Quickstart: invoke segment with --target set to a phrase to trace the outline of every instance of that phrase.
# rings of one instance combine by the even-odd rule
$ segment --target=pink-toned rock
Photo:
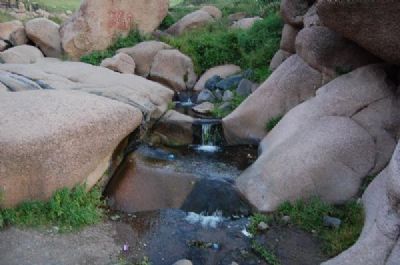
[[[303,25],[303,20],[304,16],[309,9],[309,8],[314,1],[312,0],[281,0],[280,12],[285,22],[285,23],[290,24],[297,27],[302,27]]]
[[[24,25],[20,21],[16,20],[8,22],[0,23],[0,39],[3,40],[11,41],[14,46],[26,44],[28,41],[25,31]]]
[[[225,78],[229,76],[234,75],[240,72],[241,72],[241,68],[238,66],[231,64],[227,65],[224,65],[218,66],[211,68],[204,73],[200,78],[196,84],[194,88],[195,91],[200,91],[204,89],[205,89],[205,83],[211,78],[216,75],[220,76],[221,78]]]
[[[107,68],[111,70],[125,74],[134,74],[135,72],[135,62],[132,58],[132,57],[124,53],[119,53],[112,58],[108,58],[102,61],[101,66]]]
[[[263,139],[267,132],[265,128],[268,121],[272,119],[283,115],[292,108],[315,95],[315,91],[322,85],[322,78],[321,73],[307,65],[298,55],[293,55],[282,63],[262,85],[253,93],[234,111],[223,120],[223,124],[225,136],[229,144],[234,144],[257,143]]]
[[[41,200],[48,199],[55,190],[65,187],[72,187],[78,184],[86,183],[89,188],[95,185],[102,177],[109,167],[115,150],[122,140],[142,123],[142,113],[137,109],[115,101],[80,92],[66,91],[40,90],[39,91],[12,93],[3,93],[0,99],[0,143],[2,147],[0,151],[0,188],[2,192],[2,206],[10,207],[27,200]]]
[[[175,90],[176,91],[180,91],[193,88],[197,79],[197,77],[194,71],[194,66],[192,60],[187,56],[183,54],[179,51],[174,49],[170,49],[168,50],[162,50],[158,52],[154,59],[151,69],[150,75],[150,79],[161,83]]]
[[[285,24],[283,29],[282,34],[280,46],[280,49],[293,54],[294,53],[296,53],[296,48],[295,46],[296,38],[300,30],[288,24]]]
[[[112,1],[106,0],[83,0],[80,9],[66,22],[61,27],[61,33],[62,45],[66,53],[72,58],[77,59],[81,56],[89,52],[96,50],[105,50],[119,35],[126,35],[132,30],[136,28],[142,32],[149,33],[155,30],[159,25],[167,14],[169,1],[167,0],[138,0],[134,1],[128,0],[116,0]]]
[[[1,40],[0,41],[0,52],[1,52],[7,49],[8,45],[5,41]]]
[[[28,38],[34,42],[41,50],[47,57],[51,57],[60,58],[63,52],[62,51],[60,35],[59,30],[60,26],[54,22],[48,19],[44,18],[36,18],[29,21],[25,24],[26,32]]]
[[[138,44],[133,47],[129,48],[124,48],[117,51],[117,53],[125,53],[132,57],[136,64],[136,74],[144,77],[148,77],[155,57],[158,52],[165,49],[171,49],[171,46],[165,43],[157,41],[146,41]]]
[[[172,36],[177,36],[181,35],[186,32],[193,29],[200,28],[210,23],[215,21],[215,19],[207,12],[203,10],[198,10],[196,11],[191,13],[185,16],[174,24],[169,28],[165,31],[169,34],[174,35]]]
[[[195,112],[202,114],[209,114],[214,110],[215,106],[213,103],[208,102],[204,102],[192,108]]]
[[[277,52],[272,59],[270,65],[270,69],[273,71],[275,71],[285,60],[291,56],[292,56],[292,54],[283,50],[278,50]]]
[[[350,72],[353,70],[362,66],[374,63],[381,61],[380,60],[354,43],[344,38],[340,35],[326,27],[318,26],[313,26],[301,30],[297,36],[296,41],[296,51],[299,56],[315,69],[317,69],[329,77],[333,78],[341,74]]]
[[[250,18],[244,18],[237,21],[233,23],[232,28],[242,29],[246,29],[244,30],[251,28],[257,21],[261,21],[263,19],[260,17],[252,17]]]
[[[212,5],[205,5],[207,6],[203,6],[200,10],[204,11],[208,13],[213,17],[216,19],[220,19],[222,16],[222,11],[216,7]]]

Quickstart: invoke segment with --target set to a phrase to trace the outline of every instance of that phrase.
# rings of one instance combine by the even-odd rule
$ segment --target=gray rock
[[[39,85],[30,79],[27,78],[21,75],[19,75],[3,71],[0,71],[0,83],[4,84],[10,91],[14,92],[30,90],[38,90],[42,89]]]
[[[333,217],[328,216],[324,216],[323,218],[323,222],[324,226],[332,228],[339,229],[342,223],[341,219]]]
[[[222,104],[218,107],[218,110],[223,111],[230,111],[232,108],[232,104],[230,102],[226,102]]]
[[[259,229],[257,230],[264,231],[266,230],[269,229],[269,225],[268,224],[264,222],[260,222],[257,227]]]
[[[209,102],[204,102],[192,108],[195,112],[202,114],[207,114],[211,113],[214,109],[215,108],[214,104],[213,104]]]
[[[245,97],[249,96],[252,92],[255,85],[255,84],[251,82],[251,81],[247,79],[242,79],[244,80],[241,80],[236,90],[236,93],[240,96]]]
[[[211,90],[215,90],[216,88],[218,83],[223,80],[220,76],[216,75],[207,80],[204,87],[205,87],[205,89]]]
[[[217,99],[217,100],[221,101],[223,98],[223,92],[220,90],[218,89],[214,91],[214,94]]]
[[[191,261],[186,259],[181,259],[183,260],[180,260],[174,263],[173,265],[192,265],[192,262]]]
[[[283,221],[281,222],[288,223],[292,220],[291,219],[290,216],[283,216],[281,220]]]
[[[243,77],[242,75],[236,75],[229,77],[220,81],[216,84],[216,88],[218,89],[225,90],[236,89]]]
[[[233,91],[232,93],[230,90],[226,90],[228,91],[225,91],[223,97],[223,101],[226,102],[231,101],[234,97]]]
[[[216,100],[216,98],[213,93],[209,90],[205,89],[207,90],[204,90],[199,94],[197,99],[197,103],[210,102],[212,102]]]

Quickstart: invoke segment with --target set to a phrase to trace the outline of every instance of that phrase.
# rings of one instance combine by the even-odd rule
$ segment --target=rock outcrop
[[[0,64],[0,74],[2,71],[6,74],[0,75],[0,82],[3,82],[3,76],[8,77],[7,82],[21,88],[36,89],[77,90],[116,100],[128,104],[141,110],[147,120],[160,118],[168,108],[168,104],[172,99],[173,95],[173,91],[161,85],[138,76],[134,75],[126,75],[114,72],[108,69],[77,62],[63,62],[56,59],[45,59],[33,64],[20,65],[14,64]]]
[[[338,256],[322,264],[323,265],[395,265],[399,263],[400,253],[400,211],[399,207],[400,203],[400,146],[399,144],[389,165],[369,186],[363,196],[362,200],[365,210],[365,221],[362,233],[356,244],[349,249]]]
[[[330,203],[341,203],[353,197],[357,192],[363,178],[374,172],[379,172],[388,162],[396,144],[396,136],[400,123],[395,114],[399,112],[400,105],[396,95],[396,88],[390,80],[392,69],[381,65],[372,65],[357,69],[349,74],[339,77],[318,90],[315,97],[293,108],[264,139],[261,144],[261,157],[238,178],[238,187],[258,210],[269,212],[274,210],[285,201],[292,201],[317,196]]]
[[[229,144],[239,144],[250,143],[255,144],[262,140],[266,133],[266,125],[269,120],[283,115],[292,108],[315,95],[315,91],[322,85],[322,77],[321,73],[307,65],[298,55],[293,55],[282,63],[262,85],[251,95],[232,113],[223,119],[223,124],[225,137]]]
[[[67,187],[72,187],[81,183],[86,183],[89,189],[98,182],[109,167],[115,150],[121,141],[142,123],[142,113],[137,109],[118,102],[82,92],[65,91],[37,90],[14,93],[3,93],[0,99],[0,143],[2,147],[0,151],[0,188],[2,192],[2,206],[9,207],[24,201],[48,199],[56,189]]]
[[[138,0],[134,1],[128,0],[117,0],[113,1],[105,0],[84,0],[80,8],[67,22],[63,24],[60,31],[63,49],[70,57],[76,59],[89,52],[96,50],[104,50],[120,35],[126,35],[132,30],[136,28],[142,32],[149,33],[155,30],[166,16],[168,11],[169,1],[165,0]]]
[[[41,50],[47,57],[53,57],[60,58],[62,55],[61,40],[59,30],[60,26],[54,22],[48,19],[44,18],[37,18],[31,20],[27,22],[25,26],[27,35],[29,39],[33,41]]]
[[[393,0],[386,0],[364,1],[360,0],[350,1],[337,1],[323,0],[317,2],[317,12],[323,24],[333,30],[339,33],[345,37],[355,42],[373,54],[383,59],[388,62],[400,64],[400,53],[398,48],[400,44],[400,18],[398,15],[400,11],[400,2]]]

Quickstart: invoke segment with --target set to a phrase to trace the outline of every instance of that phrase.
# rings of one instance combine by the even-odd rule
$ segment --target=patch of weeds
[[[72,189],[65,188],[56,191],[48,202],[38,201],[25,202],[13,209],[0,209],[0,215],[3,225],[14,225],[26,227],[55,226],[59,227],[61,232],[75,230],[87,225],[98,223],[102,218],[104,212],[100,209],[104,204],[101,198],[101,193],[98,188],[94,188],[90,192],[86,192],[86,188],[83,184]]]
[[[50,16],[49,19],[59,25],[61,25],[63,23],[63,19],[62,19],[58,16]]]
[[[2,10],[0,10],[0,23],[6,22],[9,21],[16,19],[15,18],[11,16],[11,15],[6,12]]]
[[[216,118],[223,118],[227,116],[228,115],[240,105],[247,97],[238,95],[235,91],[234,93],[233,91],[234,95],[233,99],[229,102],[230,104],[229,108],[223,109],[218,108],[223,105],[226,102],[217,102],[213,111],[212,112],[212,116]]]
[[[80,61],[90,64],[95,65],[100,65],[103,60],[107,58],[109,58],[115,55],[116,51],[122,48],[131,47],[135,45],[140,42],[144,41],[148,39],[148,37],[140,34],[141,33],[137,30],[133,30],[125,37],[119,37],[110,47],[103,51],[95,51],[86,55],[82,56],[80,59]]]
[[[176,103],[174,102],[168,102],[168,110],[174,110],[176,106]]]
[[[267,224],[270,224],[273,220],[274,219],[270,216],[257,213],[250,217],[250,223],[248,229],[248,230],[252,235],[256,235],[258,231],[258,225],[263,222]]]
[[[287,215],[290,216],[291,223],[308,232],[315,232],[324,242],[323,248],[325,253],[331,257],[337,255],[345,250],[355,243],[361,232],[364,222],[364,212],[362,206],[358,203],[354,201],[349,202],[341,206],[332,206],[324,202],[317,198],[313,198],[308,201],[300,201],[293,203],[286,202],[279,208],[278,213],[279,217]],[[323,216],[327,215],[341,219],[342,223],[339,229],[326,228],[323,223]]]
[[[149,258],[145,256],[146,257],[143,257],[142,261],[139,261],[141,262],[134,264],[137,265],[152,265],[152,264],[149,259]]]
[[[260,244],[254,241],[252,243],[252,248],[254,252],[262,258],[270,265],[279,265],[281,264],[276,255],[269,250],[264,247]]]
[[[160,30],[165,30],[167,29],[171,26],[177,21],[175,19],[169,12],[162,22],[159,27]]]
[[[268,121],[266,125],[266,129],[268,132],[272,130],[281,120],[284,117],[282,116],[279,116],[272,118]]]

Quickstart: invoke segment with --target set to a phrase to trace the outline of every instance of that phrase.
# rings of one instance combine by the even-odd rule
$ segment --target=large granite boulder
[[[399,264],[400,252],[400,207],[400,146],[399,144],[389,165],[369,186],[363,196],[362,200],[365,210],[365,221],[362,233],[356,244],[346,251],[334,258],[328,261],[323,263],[323,265],[394,265]]]
[[[396,143],[395,139],[400,123],[393,113],[397,112],[399,108],[399,103],[396,98],[396,88],[390,80],[392,70],[380,65],[372,65],[357,69],[349,74],[339,77],[318,90],[316,96],[292,109],[265,138],[261,144],[261,157],[238,178],[238,187],[258,210],[269,212],[275,210],[282,202],[308,198],[312,196],[318,196],[329,203],[341,203],[356,195],[364,177],[380,170],[387,164]],[[385,105],[387,110],[383,109]]]
[[[312,4],[315,1],[311,0],[282,0],[281,2],[280,11],[285,23],[298,27],[304,26],[303,25],[303,19],[309,8]]]
[[[141,110],[147,120],[160,118],[166,111],[174,93],[169,89],[159,84],[135,75],[131,75],[121,74],[102,67],[93,66],[88,64],[75,62],[65,62],[55,59],[45,59],[33,64],[20,65],[14,64],[0,64],[0,72],[4,71],[5,75],[0,75],[0,82],[3,82],[2,76],[8,77],[7,82],[20,90],[25,86],[29,89],[34,89],[34,87],[45,89],[68,90],[78,90],[116,100],[128,104]]]
[[[277,51],[272,59],[269,67],[271,71],[275,71],[283,62],[291,56],[294,55],[281,49]]]
[[[213,17],[216,19],[220,19],[222,16],[222,11],[215,6],[211,5],[207,5],[203,6],[200,10],[204,11],[208,13]]]
[[[169,49],[165,50],[162,50],[157,53],[152,64],[150,74],[150,79],[161,83],[177,91],[192,89],[196,83],[197,77],[196,73],[194,71],[194,66],[191,58],[182,53],[178,50],[174,49]]]
[[[293,54],[294,53],[296,52],[295,41],[296,43],[296,38],[300,30],[294,27],[289,24],[285,24],[283,28],[281,40],[280,45],[280,49]]]
[[[47,57],[54,57],[58,58],[62,56],[62,52],[60,35],[59,30],[60,26],[54,22],[48,19],[44,18],[36,18],[27,22],[25,25],[27,35],[41,50]]]
[[[272,119],[283,115],[292,108],[315,95],[315,91],[322,85],[322,77],[321,73],[307,65],[298,55],[294,55],[284,61],[260,87],[252,94],[234,111],[223,120],[224,131],[226,140],[230,144],[238,144],[259,143],[267,133],[266,128],[266,124]]]
[[[341,34],[345,37],[355,42],[373,54],[383,59],[388,62],[400,64],[400,53],[398,48],[400,44],[400,18],[398,15],[400,11],[400,2],[393,0],[386,0],[364,1],[360,0],[350,1],[337,1],[323,0],[317,2],[317,12],[323,24],[333,30]]]
[[[117,53],[125,53],[131,56],[134,60],[136,64],[136,74],[144,77],[148,77],[155,57],[158,52],[164,49],[171,49],[171,46],[165,43],[157,41],[145,41],[138,44],[132,47],[128,48],[123,48],[117,51]]]
[[[138,0],[134,1],[128,0],[116,0],[112,1],[106,0],[83,0],[80,9],[66,22],[61,27],[61,33],[62,45],[66,53],[72,58],[76,59],[89,52],[96,50],[104,50],[120,35],[126,35],[132,30],[136,28],[142,32],[149,33],[155,30],[159,25],[167,14],[169,4],[169,0]]]
[[[344,38],[337,33],[326,27],[320,26],[314,26],[302,29],[297,36],[295,45],[297,54],[311,66],[327,75],[333,78],[344,73],[347,73],[359,67],[379,61],[380,60],[354,43]]]
[[[215,21],[215,20],[211,14],[203,10],[198,10],[196,11],[191,13],[185,16],[178,21],[165,31],[169,34],[174,35],[172,36],[177,36],[181,35],[187,31],[202,27],[210,23]]]
[[[44,58],[44,56],[41,51],[37,48],[33,46],[27,45],[21,45],[6,50],[2,52],[0,52],[0,62],[8,64],[29,64],[34,63]]]
[[[15,46],[20,45],[26,44],[28,41],[23,23],[21,21],[15,20],[14,21],[4,22],[5,23],[0,23],[0,39],[2,40],[6,40],[10,42]]]
[[[14,93],[3,93],[0,98],[0,158],[0,188],[2,192],[2,206],[9,207],[24,201],[48,199],[55,190],[64,187],[72,187],[81,183],[86,183],[89,188],[96,184],[103,176],[109,167],[115,150],[122,140],[142,123],[142,113],[137,109],[122,103],[85,93],[73,91],[37,90]]]

